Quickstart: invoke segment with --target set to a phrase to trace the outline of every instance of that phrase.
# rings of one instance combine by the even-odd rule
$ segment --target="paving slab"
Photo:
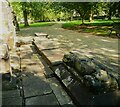
[[[52,90],[46,80],[47,79],[37,76],[33,75],[35,76],[24,77],[23,80],[23,84],[24,94],[25,98],[35,96],[42,95],[50,93],[52,93]]]
[[[10,98],[3,98],[2,101],[2,106],[18,106],[22,107],[22,98],[20,97],[14,97]]]
[[[59,49],[55,49],[53,50],[47,50],[41,51],[45,54],[43,55],[47,55],[46,56],[51,62],[60,61],[61,61],[65,53],[63,53],[65,52]]]
[[[35,42],[36,43],[40,50],[45,49],[58,48],[59,48],[59,43],[58,42],[54,42],[47,38],[39,37],[39,40],[37,37],[38,40],[35,39],[34,43]]]
[[[47,37],[48,35],[48,34],[40,32],[35,33],[35,36],[43,36]]]
[[[43,70],[39,59],[37,55],[38,54],[34,54],[36,53],[31,49],[33,48],[32,45],[27,45],[29,46],[23,45],[21,48],[21,67],[23,72],[30,72],[40,76],[41,76],[45,75],[43,74]]]
[[[53,92],[55,95],[61,106],[67,105],[74,106],[75,106],[72,101],[71,99],[65,91],[59,82],[54,76],[53,78],[49,78],[48,80],[53,91]]]
[[[2,98],[15,98],[20,97],[20,91],[18,90],[9,90],[7,91],[2,91]]]
[[[34,105],[47,106],[51,106],[51,105],[59,107],[59,104],[54,94],[47,94],[49,95],[38,96],[30,98],[27,98],[26,101],[26,105],[33,105],[36,106]]]

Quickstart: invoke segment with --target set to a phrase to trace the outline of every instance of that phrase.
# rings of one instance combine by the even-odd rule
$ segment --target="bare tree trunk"
[[[93,13],[91,9],[89,16],[89,22],[92,22],[93,20]]]
[[[85,23],[85,21],[83,17],[82,18],[82,25],[86,24]]]
[[[28,22],[28,18],[26,9],[24,10],[23,11],[24,21],[24,25],[25,27],[29,26]]]
[[[108,20],[111,20],[112,14],[112,10],[110,6],[108,17]]]
[[[80,12],[78,10],[78,12],[80,15],[82,19],[82,25],[86,24],[85,23],[85,15],[84,15]]]
[[[20,31],[19,25],[17,19],[15,12],[13,10],[12,14],[13,12],[13,23],[15,27],[16,31]]]

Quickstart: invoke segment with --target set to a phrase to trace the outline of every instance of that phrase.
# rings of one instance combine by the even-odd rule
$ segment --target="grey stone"
[[[2,105],[5,106],[17,106],[18,105],[22,107],[22,98],[20,97],[15,97],[11,98],[3,98],[2,101]]]
[[[48,78],[53,77],[54,76],[54,72],[47,66],[45,66],[44,69],[44,73],[47,79]]]
[[[116,106],[114,105],[119,106],[120,104],[120,91],[117,90],[117,91],[112,92],[103,94],[96,96],[95,95],[94,102],[95,102],[94,105],[107,105],[114,106],[112,105]]]
[[[30,77],[25,77],[23,80],[23,84],[24,94],[25,98],[28,97],[40,95],[45,94],[51,93],[52,91],[52,90],[46,80],[47,79],[37,76],[28,76]]]
[[[52,105],[59,106],[59,104],[54,94],[47,94],[49,95],[38,96],[30,98],[27,98],[26,101],[26,105],[42,105],[40,106],[48,105]]]
[[[15,98],[20,97],[20,91],[18,90],[10,90],[8,91],[2,91],[2,98]]]
[[[106,92],[116,90],[118,89],[118,84],[115,78],[109,75],[106,71],[99,69],[98,68],[97,72],[96,72],[91,75],[85,75],[84,78],[84,84],[90,88],[93,90],[91,91],[95,91],[99,93],[100,92]]]
[[[67,104],[72,105],[74,105],[71,99],[65,91],[57,79],[53,77],[54,78],[49,78],[48,80],[53,91],[53,92],[55,95],[61,106],[62,105],[69,105]]]
[[[35,36],[43,36],[48,37],[48,34],[40,32],[41,33],[35,33]]]
[[[77,73],[81,76],[84,75],[88,75],[96,71],[96,65],[92,62],[93,61],[85,57],[84,58],[80,58],[79,55],[72,53],[68,53],[70,54],[65,54],[63,58],[63,62],[67,64],[69,66],[75,69]]]
[[[94,104],[93,97],[94,96],[93,93],[89,92],[89,90],[87,88],[80,84],[80,82],[79,82],[75,80],[75,81],[67,86],[68,91],[71,93],[73,98],[75,102],[77,102],[78,105],[93,105]]]

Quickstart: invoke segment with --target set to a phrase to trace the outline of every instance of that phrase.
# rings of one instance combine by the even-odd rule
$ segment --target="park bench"
[[[111,36],[112,31],[115,31],[116,33],[116,35],[119,39],[120,37],[120,21],[119,23],[115,22],[114,21],[113,26],[110,30],[110,32],[109,36]]]

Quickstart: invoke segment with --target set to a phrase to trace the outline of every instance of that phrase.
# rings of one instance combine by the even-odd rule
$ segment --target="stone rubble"
[[[115,77],[111,74],[106,71],[99,68],[99,66],[97,66],[94,62],[93,63],[91,59],[87,58],[83,57],[85,58],[80,58],[79,55],[72,53],[68,53],[70,54],[65,54],[63,58],[63,62],[68,66],[75,69],[75,70],[83,80],[83,84],[88,87],[89,87],[91,91],[99,93],[100,92],[105,93],[109,91],[117,90],[119,87],[118,88],[117,78]]]

